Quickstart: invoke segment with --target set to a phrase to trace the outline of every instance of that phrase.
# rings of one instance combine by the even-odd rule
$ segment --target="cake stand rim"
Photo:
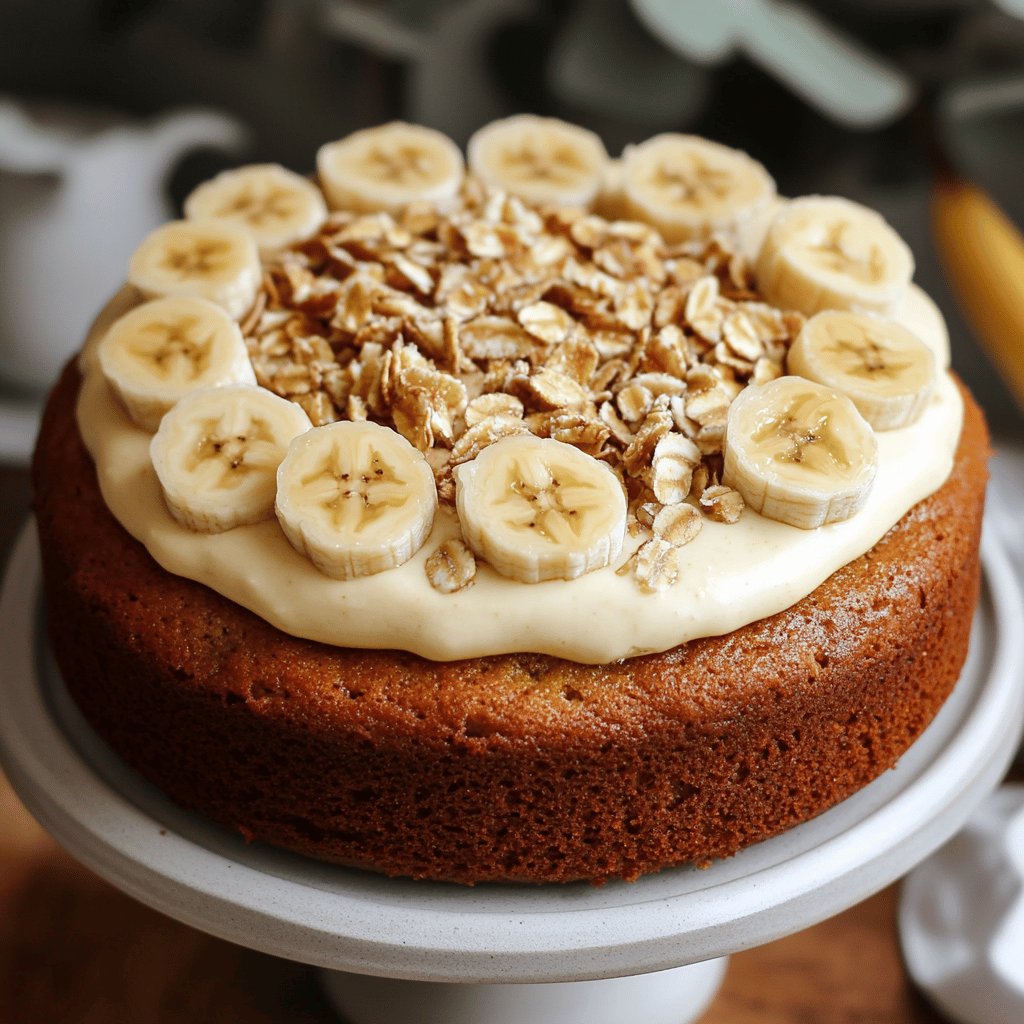
[[[34,523],[27,524],[12,555],[0,600],[0,622],[13,621],[16,643],[3,671],[15,680],[15,713],[0,717],[0,755],[14,787],[31,811],[77,859],[141,902],[213,935],[273,954],[319,966],[424,981],[482,982],[537,982],[593,979],[654,971],[724,955],[796,931],[844,909],[899,877],[953,834],[1005,771],[1024,712],[1024,692],[1009,684],[1024,670],[1024,644],[1008,627],[1024,608],[1021,592],[994,536],[987,533],[982,545],[983,601],[999,640],[989,657],[975,702],[949,744],[889,802],[809,850],[759,872],[677,895],[645,897],[644,879],[632,884],[638,900],[611,908],[569,907],[555,899],[549,911],[466,912],[485,893],[453,886],[450,908],[403,908],[400,897],[331,894],[285,878],[262,874],[165,830],[99,777],[60,729],[44,704],[35,659],[40,565]],[[943,782],[941,806],[926,812],[914,798],[928,782]],[[900,837],[864,855],[868,840],[884,836],[895,824]]]

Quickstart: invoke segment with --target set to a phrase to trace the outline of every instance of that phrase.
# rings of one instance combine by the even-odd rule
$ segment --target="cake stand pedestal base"
[[[691,1024],[708,1008],[723,980],[728,958],[723,957],[650,974],[591,981],[536,984],[459,984],[397,980],[328,970],[321,971],[321,982],[331,1002],[346,1024],[444,1024],[524,1024],[619,1024],[630,1019],[650,1024]]]
[[[967,661],[958,684],[937,716],[893,770],[815,819],[702,870],[681,866],[626,883],[467,887],[390,878],[316,862],[255,844],[176,807],[126,767],[85,722],[66,690],[49,654],[41,613],[39,558],[33,529],[28,529],[11,558],[0,602],[0,634],[8,638],[0,671],[4,702],[0,722],[0,762],[28,810],[82,863],[128,894],[186,924],[250,948],[322,968],[329,997],[349,1024],[619,1024],[624,1020],[676,1024],[695,1019],[713,997],[730,953],[764,944],[833,916],[902,877],[954,835],[1002,778],[1019,740],[1024,708],[1023,602],[1001,548],[990,535],[983,545],[984,584]]]

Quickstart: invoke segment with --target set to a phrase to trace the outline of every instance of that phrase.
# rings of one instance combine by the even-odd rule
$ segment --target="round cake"
[[[968,393],[951,383],[904,246],[878,216],[837,198],[778,201],[766,172],[748,157],[688,136],[658,137],[614,168],[576,127],[522,117],[485,128],[470,147],[468,177],[452,144],[404,124],[371,129],[320,151],[320,189],[278,167],[246,168],[200,187],[186,205],[186,218],[139,246],[126,290],[49,398],[32,468],[51,644],[70,692],[96,730],[131,765],[174,800],[254,840],[376,872],[465,883],[603,881],[726,856],[819,814],[893,766],[948,697],[964,661],[979,584],[978,552],[988,449],[985,423]],[[408,174],[393,166],[414,145],[422,149]],[[536,154],[569,153],[557,175]],[[288,434],[275,457],[271,433]]]

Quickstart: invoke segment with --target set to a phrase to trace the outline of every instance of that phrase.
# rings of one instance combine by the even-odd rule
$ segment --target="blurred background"
[[[770,168],[783,195],[818,192],[848,195],[880,210],[911,244],[918,261],[917,281],[937,299],[950,324],[955,366],[978,394],[1000,439],[1023,437],[1019,407],[1007,382],[1024,377],[1024,312],[1024,249],[1008,314],[989,311],[1024,224],[1024,0],[814,0],[784,4],[766,0],[194,0],[4,0],[0,6],[0,459],[9,466],[23,460],[31,446],[40,393],[79,340],[103,296],[117,287],[127,256],[148,228],[174,214],[181,199],[200,180],[241,161],[276,160],[305,173],[321,142],[397,116],[442,129],[460,143],[488,119],[523,110],[559,116],[597,130],[611,153],[662,130],[694,131],[747,150]],[[981,267],[964,271],[959,234],[979,229],[979,212],[1002,219],[1009,241],[981,245]],[[1002,369],[996,369],[977,340],[1003,335]],[[951,176],[980,190],[952,196],[936,187]],[[963,274],[979,294],[967,298],[971,316],[962,314]]]

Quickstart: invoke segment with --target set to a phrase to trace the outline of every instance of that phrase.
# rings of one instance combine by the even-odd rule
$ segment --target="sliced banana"
[[[256,378],[240,328],[222,308],[204,299],[189,297],[170,297],[144,303],[117,319],[99,342],[97,356],[102,373],[136,424],[145,430],[156,431],[164,414],[189,392],[201,388],[236,383],[256,384]]]
[[[199,532],[221,532],[238,526],[273,518],[277,470],[293,438],[312,428],[306,413],[297,405],[262,388],[244,384],[195,390],[182,399],[163,419],[150,445],[151,459],[172,516],[184,526]]]
[[[824,311],[807,320],[787,356],[787,371],[841,392],[849,397],[865,419],[876,430],[896,429],[914,423],[924,410],[935,385],[935,360],[928,346],[907,329],[896,322],[873,316],[845,311]]]
[[[261,279],[261,267],[256,243],[250,233],[234,224],[206,222],[172,221],[152,231],[131,256],[128,279],[147,298],[166,296],[194,296],[208,299],[221,307],[236,321],[245,314],[255,299]]]
[[[393,212],[412,201],[426,201],[443,206],[456,196],[464,176],[464,162],[460,150],[448,137],[433,129],[398,121],[358,131],[340,140],[323,145],[317,155],[317,168],[321,185],[331,208],[373,212],[384,211]]]
[[[903,299],[914,272],[913,254],[900,237],[877,212],[840,197],[808,196],[787,202],[771,223],[756,262],[757,284],[768,300],[781,307],[798,310],[808,315],[827,309],[846,309],[891,315]]]
[[[433,474],[423,454],[393,429],[374,423],[345,421],[316,428],[293,442],[278,472],[276,512],[283,531],[294,548],[309,559],[324,574],[340,580],[376,574],[400,566],[420,549],[430,532],[438,502]]]
[[[723,483],[739,491],[748,506],[766,517],[804,529],[813,529],[825,524],[850,518],[862,507],[869,494],[877,466],[877,442],[870,427],[848,398],[826,387],[796,376],[786,376],[762,385],[748,387],[731,403],[727,423]]]
[[[742,246],[746,231],[776,198],[775,182],[761,164],[742,152],[697,136],[668,133],[656,136],[625,151],[622,160],[622,190],[629,216],[651,223],[669,243],[707,237],[714,232],[725,233]]]
[[[184,208],[186,219],[193,221],[213,221],[234,224],[247,230],[254,237],[262,255],[269,255],[314,233],[327,217],[326,203],[320,190],[308,179],[277,164],[259,164],[228,170],[201,184],[185,199]]]
[[[509,192],[529,202],[541,205],[590,207],[602,188],[609,157],[599,137],[586,129],[557,119],[523,114],[492,122],[479,129],[471,138],[466,149],[470,171],[489,186]]]
[[[503,575],[529,584],[552,579],[572,579],[610,564],[621,552],[626,524],[626,501],[618,481],[605,465],[568,444],[527,434],[507,437],[488,446],[473,460],[455,468],[457,509],[465,539],[475,553]]]

